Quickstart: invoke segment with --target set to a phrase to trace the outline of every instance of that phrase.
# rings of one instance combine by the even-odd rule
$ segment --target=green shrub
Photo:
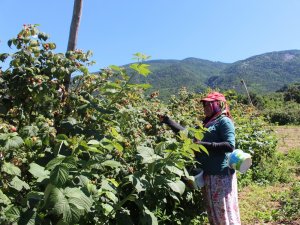
[[[281,156],[277,154],[272,157],[264,157],[257,166],[253,168],[253,180],[258,183],[263,184],[280,182],[281,183],[287,183],[292,181],[294,177],[293,176],[293,171],[290,165],[290,161],[286,160]]]
[[[288,192],[284,192],[279,198],[280,203],[281,207],[277,210],[273,212],[273,216],[276,221],[289,221],[293,220],[298,219],[300,218],[300,182],[298,181],[293,184],[292,188]]]
[[[276,149],[277,141],[274,131],[270,128],[261,115],[253,108],[244,106],[234,110],[233,115],[235,123],[236,131],[236,148],[240,149],[251,154],[252,156],[252,169],[259,165],[261,161],[265,157],[272,157],[275,153]]]
[[[299,125],[300,123],[300,113],[299,115],[300,108],[300,104],[296,104],[295,102],[295,107],[291,108],[292,107],[283,107],[280,109],[276,109],[264,110],[263,114],[265,115],[265,116],[271,123],[281,125],[285,125],[290,124]]]
[[[245,187],[254,183],[253,176],[253,169],[251,168],[246,171],[248,172],[241,174],[243,173],[237,173],[238,181],[238,187],[241,188]]]
[[[288,159],[293,162],[298,166],[300,166],[300,150],[299,148],[295,148],[290,150],[289,151],[287,154]]]

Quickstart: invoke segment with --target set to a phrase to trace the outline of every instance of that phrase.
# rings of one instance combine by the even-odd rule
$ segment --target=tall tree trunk
[[[78,33],[79,27],[82,11],[82,4],[83,0],[74,0],[73,12],[71,26],[70,25],[70,30],[68,44],[67,51],[74,51],[76,48]],[[71,74],[67,74],[64,79],[64,81],[65,91],[68,92],[71,78]]]

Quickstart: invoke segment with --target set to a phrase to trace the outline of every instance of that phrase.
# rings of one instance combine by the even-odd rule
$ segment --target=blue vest
[[[208,131],[204,133],[204,137],[203,137],[202,141],[207,142],[228,142],[234,149],[235,145],[235,130],[234,125],[231,119],[224,115],[223,115],[210,122],[205,126],[208,128]],[[204,169],[204,174],[211,175],[226,175],[233,174],[234,170],[229,168],[227,165],[227,160],[225,152],[216,151],[210,150],[208,155],[203,151],[199,154],[197,154],[197,159],[200,164],[200,168]]]

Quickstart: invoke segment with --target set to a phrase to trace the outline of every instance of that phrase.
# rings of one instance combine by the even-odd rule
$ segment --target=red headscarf
[[[218,92],[212,92],[210,93],[205,97],[202,99],[200,100],[203,101],[219,101],[226,102],[225,96],[222,94]]]
[[[231,119],[232,119],[232,117],[230,113],[229,108],[226,102],[226,99],[224,95],[218,92],[212,92],[208,94],[202,99],[201,98],[201,102],[212,102],[211,106],[214,113],[214,114],[210,120],[209,121],[213,120],[214,119],[219,116],[219,115],[224,114]],[[219,108],[217,107],[218,105],[219,107]]]

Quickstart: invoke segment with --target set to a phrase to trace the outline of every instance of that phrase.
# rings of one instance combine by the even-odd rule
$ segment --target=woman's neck
[[[206,117],[203,122],[204,127],[205,126],[210,122],[216,119],[221,115],[224,113],[220,111],[221,112],[216,113],[213,115],[209,117]]]

